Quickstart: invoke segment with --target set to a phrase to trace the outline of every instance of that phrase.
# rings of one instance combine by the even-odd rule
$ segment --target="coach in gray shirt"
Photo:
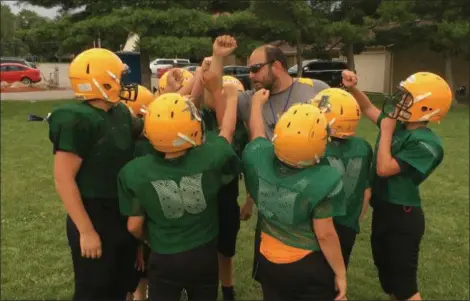
[[[267,138],[272,138],[275,125],[281,115],[296,103],[307,103],[319,92],[330,87],[325,83],[318,80],[301,80],[292,78],[288,73],[287,68],[287,59],[282,51],[277,47],[266,45],[258,48],[253,51],[249,59],[249,75],[254,85],[255,90],[263,88],[270,91],[270,98],[263,108],[263,115]],[[239,94],[238,103],[238,114],[244,121],[247,126],[249,124],[251,109],[251,98],[255,91],[250,90]]]
[[[269,45],[265,45],[254,50],[250,56],[248,65],[250,73],[249,75],[254,85],[255,90],[263,88],[270,91],[270,95],[269,99],[263,108],[263,116],[267,138],[272,139],[274,128],[280,116],[292,106],[297,103],[307,103],[316,96],[316,94],[325,89],[330,88],[327,84],[319,80],[301,79],[294,79],[288,74],[287,67],[287,59],[284,54],[279,48]],[[238,113],[248,127],[249,124],[251,111],[251,98],[255,91],[250,90],[239,94],[238,101]],[[259,251],[260,245],[260,231],[257,225],[255,237],[254,259],[252,276],[255,280],[259,281],[257,273]],[[249,197],[242,207],[240,216],[242,220],[246,220],[251,214],[253,202]]]

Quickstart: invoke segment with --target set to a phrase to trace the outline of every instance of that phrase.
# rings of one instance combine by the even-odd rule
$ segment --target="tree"
[[[379,9],[380,22],[391,29],[392,34],[382,32],[380,39],[393,43],[398,43],[402,49],[418,43],[430,49],[443,54],[445,62],[445,77],[452,91],[454,91],[454,84],[452,70],[452,57],[458,55],[463,55],[470,59],[470,9],[467,0],[436,0],[434,1],[387,1],[382,3]],[[458,104],[455,99],[453,105]]]
[[[376,24],[375,19],[377,16],[377,10],[379,6],[380,0],[343,0],[341,1],[336,1],[332,3],[328,14],[329,18],[332,22],[330,25],[330,34],[337,39],[335,43],[343,43],[342,51],[347,58],[348,65],[350,70],[355,70],[354,54],[358,54],[364,50],[365,46],[373,41],[373,36],[371,30]],[[324,1],[331,3],[330,0]]]
[[[18,36],[18,30],[20,26],[17,16],[12,13],[10,7],[1,3],[1,30],[0,28],[1,41],[0,54],[3,56],[22,56],[26,55],[28,51],[26,46]]]
[[[272,28],[280,31],[275,32],[280,40],[284,41],[296,47],[297,52],[296,61],[298,66],[302,66],[302,52],[306,47],[303,45],[327,45],[328,35],[327,19],[324,11],[312,8],[312,3],[307,1],[285,0],[277,0],[273,1],[251,1],[251,10],[259,20],[264,20],[264,24],[270,24]],[[299,72],[298,76],[301,76],[302,68],[298,68]]]

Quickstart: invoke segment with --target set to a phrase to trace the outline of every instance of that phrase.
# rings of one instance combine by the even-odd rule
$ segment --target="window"
[[[8,71],[22,71],[26,70],[26,68],[21,66],[11,65],[9,66],[8,67]]]
[[[156,64],[161,64],[168,65],[166,64],[172,65],[174,64],[174,60],[166,59],[160,59],[162,60],[157,60]]]
[[[248,74],[249,74],[248,68],[246,67],[236,67],[235,70],[235,74],[239,75]]]
[[[8,70],[8,66],[3,65],[5,66],[0,66],[0,72],[4,72]]]

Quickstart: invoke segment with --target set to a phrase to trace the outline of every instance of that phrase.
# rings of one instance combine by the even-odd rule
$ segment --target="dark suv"
[[[251,82],[249,78],[249,71],[248,67],[244,66],[234,65],[229,65],[224,67],[224,75],[229,75],[234,77],[241,81],[246,91],[251,89]]]
[[[349,68],[346,62],[338,61],[319,60],[315,59],[316,60],[306,60],[302,62],[303,70],[302,77],[307,78],[315,79],[323,81],[331,87],[339,87],[342,82],[342,71]],[[298,72],[297,65],[295,65],[287,70],[292,77],[296,77]]]

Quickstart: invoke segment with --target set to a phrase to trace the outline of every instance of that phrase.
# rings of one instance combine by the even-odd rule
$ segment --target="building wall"
[[[393,72],[391,82],[394,88],[399,82],[405,79],[412,74],[421,71],[427,71],[435,73],[445,78],[445,61],[443,55],[429,50],[424,50],[420,48],[416,48],[403,51],[395,51],[393,54]],[[454,83],[454,88],[464,85],[468,88],[470,80],[469,70],[470,68],[470,62],[466,61],[463,57],[454,57],[452,60],[452,67]]]
[[[370,50],[354,56],[356,71],[358,75],[359,79],[358,84],[358,88],[364,91],[371,92],[380,93],[384,93],[386,90],[387,74],[389,59],[389,54],[384,50]],[[346,61],[346,57],[342,57],[343,60]]]

